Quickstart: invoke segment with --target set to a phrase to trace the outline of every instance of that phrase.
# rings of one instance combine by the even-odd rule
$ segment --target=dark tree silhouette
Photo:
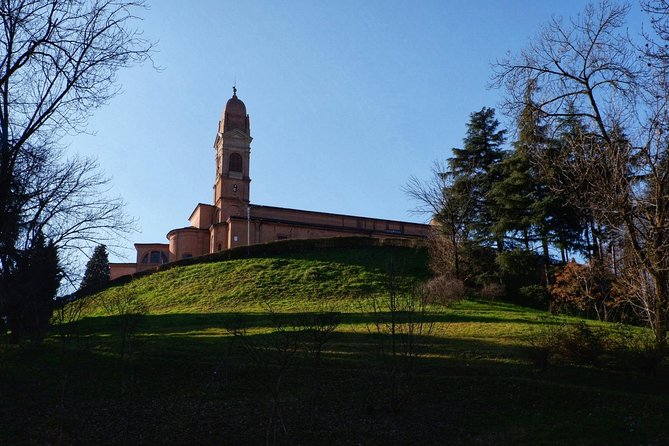
[[[37,246],[38,233],[50,240],[59,252],[66,267],[67,252],[79,251],[101,240],[111,240],[131,227],[132,223],[123,213],[123,201],[104,197],[109,182],[98,173],[95,161],[73,157],[66,160],[59,142],[63,135],[83,131],[91,112],[119,92],[115,74],[120,69],[147,60],[152,47],[135,28],[136,10],[144,5],[140,1],[84,0],[18,1],[0,0],[0,172],[0,316],[4,313],[11,291],[9,281],[19,267],[24,253]]]
[[[17,344],[23,336],[28,336],[34,341],[40,341],[46,332],[52,315],[56,295],[62,277],[61,270],[59,266],[57,250],[53,242],[46,242],[43,235],[39,234],[30,249],[20,252],[16,267],[12,272],[9,280],[10,288],[6,314],[12,342]]]
[[[108,255],[105,245],[98,245],[95,248],[91,257],[87,263],[82,281],[79,290],[79,294],[88,294],[101,289],[106,285],[107,285],[110,279],[110,271]]]

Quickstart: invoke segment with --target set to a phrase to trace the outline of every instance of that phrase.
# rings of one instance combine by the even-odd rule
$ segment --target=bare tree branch
[[[99,173],[98,165],[92,160],[74,157],[66,161],[58,144],[62,136],[83,131],[92,112],[119,92],[117,70],[150,60],[153,44],[145,39],[136,27],[139,18],[135,12],[144,8],[143,0],[0,0],[0,280],[10,273],[17,252],[29,246],[37,233],[42,233],[55,242],[63,257],[101,242],[114,246],[114,240],[133,227],[132,221],[124,215],[122,199],[105,197],[109,189],[109,181]],[[3,293],[0,288],[0,307]]]
[[[552,189],[569,196],[573,204],[591,215],[598,224],[618,233],[626,242],[628,260],[624,263],[637,271],[626,273],[628,283],[636,282],[636,305],[643,309],[660,345],[666,345],[669,321],[669,88],[667,46],[669,39],[669,5],[666,0],[648,0],[641,4],[650,17],[653,30],[641,34],[647,43],[641,47],[622,28],[630,8],[627,4],[617,4],[604,0],[597,6],[588,5],[582,15],[568,22],[556,19],[544,28],[537,39],[517,56],[498,61],[494,66],[493,84],[507,90],[506,110],[516,112],[526,105],[523,95],[527,84],[532,83],[536,86],[538,108],[558,134],[565,119],[577,119],[584,125],[580,132],[565,138],[560,152],[551,159],[557,173],[551,184]]]

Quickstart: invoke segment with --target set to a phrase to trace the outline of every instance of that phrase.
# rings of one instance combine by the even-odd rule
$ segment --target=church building
[[[300,210],[254,204],[250,203],[250,165],[251,143],[250,121],[244,104],[238,97],[233,86],[233,96],[227,101],[214,142],[216,170],[213,204],[198,203],[190,216],[188,226],[171,230],[167,235],[168,243],[136,243],[136,263],[121,263],[111,264],[111,278],[151,269],[162,264],[190,257],[200,256],[235,247],[288,239],[307,239],[349,236],[364,236],[382,238],[400,238],[419,239],[427,237],[430,226],[424,224]]]

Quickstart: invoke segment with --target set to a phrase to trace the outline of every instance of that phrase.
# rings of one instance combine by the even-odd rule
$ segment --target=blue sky
[[[258,204],[403,220],[425,221],[409,212],[416,205],[400,190],[411,175],[428,178],[432,161],[449,157],[451,147],[460,147],[470,112],[499,105],[501,91],[487,89],[491,61],[522,48],[552,16],[571,16],[582,10],[586,2],[573,0],[547,1],[528,0],[354,1],[184,1],[153,0],[142,14],[145,37],[158,42],[154,60],[160,71],[148,65],[120,72],[121,94],[95,113],[89,124],[90,135],[75,135],[70,143],[70,151],[96,157],[113,184],[112,193],[124,197],[129,215],[137,218],[139,231],[123,244],[132,249],[132,242],[165,242],[168,230],[188,225],[187,219],[197,202],[213,202],[214,161],[213,144],[218,123],[234,82],[250,116],[253,139],[251,157],[251,202]],[[128,250],[129,261],[135,252]]]

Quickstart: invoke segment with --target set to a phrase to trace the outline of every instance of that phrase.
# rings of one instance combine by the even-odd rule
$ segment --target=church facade
[[[234,87],[233,96],[227,101],[214,142],[216,170],[213,204],[198,203],[190,216],[188,226],[171,230],[167,235],[168,243],[138,243],[134,245],[137,252],[136,262],[111,264],[111,278],[146,270],[170,262],[186,258],[199,256],[236,247],[288,239],[306,239],[348,236],[363,236],[383,238],[398,238],[421,239],[428,236],[430,225],[399,221],[299,210],[250,203],[250,165],[251,143],[250,121],[244,103],[238,98]]]

